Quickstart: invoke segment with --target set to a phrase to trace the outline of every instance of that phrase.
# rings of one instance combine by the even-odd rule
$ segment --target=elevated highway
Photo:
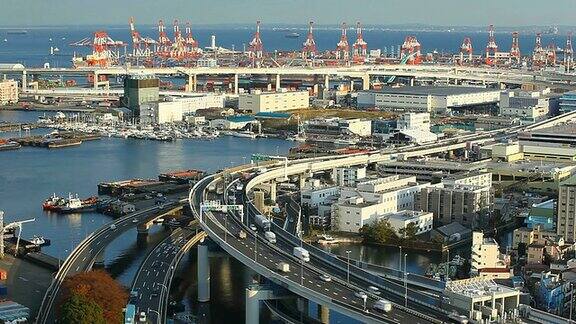
[[[154,248],[147,256],[141,265],[136,275],[132,285],[131,290],[135,295],[131,297],[130,303],[136,306],[136,313],[145,312],[151,321],[153,318],[153,323],[165,323],[166,315],[166,309],[168,305],[169,297],[169,291],[175,270],[182,259],[190,249],[193,246],[205,238],[206,234],[197,230],[197,223],[190,226],[173,230],[171,234]]]
[[[151,206],[120,218],[108,224],[96,231],[88,235],[70,254],[62,265],[48,289],[41,304],[37,318],[36,323],[41,324],[54,322],[54,305],[60,291],[61,286],[66,277],[82,272],[90,270],[98,258],[105,249],[108,244],[125,232],[141,224],[145,224],[170,212],[175,209],[181,208],[182,202],[178,201],[165,204],[161,206]]]

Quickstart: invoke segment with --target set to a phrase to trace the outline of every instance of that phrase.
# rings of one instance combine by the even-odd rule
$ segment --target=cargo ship
[[[54,210],[65,203],[65,199],[57,196],[54,192],[53,195],[46,199],[44,201],[42,205],[43,209],[49,211]]]
[[[15,150],[21,148],[21,145],[17,142],[13,141],[9,141],[2,139],[0,139],[0,151],[13,150]]]
[[[295,32],[293,32],[291,33],[285,34],[285,38],[299,38],[300,36],[300,34]]]

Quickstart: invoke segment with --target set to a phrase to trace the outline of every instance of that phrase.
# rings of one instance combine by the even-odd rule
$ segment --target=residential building
[[[470,228],[474,229],[481,225],[488,217],[493,209],[494,194],[490,186],[458,185],[452,186],[441,183],[422,188],[417,196],[416,205],[416,209],[431,212],[433,213],[437,224],[446,225],[453,222],[457,222]]]
[[[555,231],[556,227],[556,201],[552,199],[536,204],[532,205],[528,216],[525,220],[525,225],[529,228],[540,228],[546,231]]]
[[[304,123],[305,131],[307,135],[323,135],[321,136],[329,135],[333,136],[348,135],[354,135],[363,137],[370,136],[372,132],[372,121],[367,119],[344,119],[336,117],[331,118],[318,118],[309,120]]]
[[[492,187],[492,173],[488,172],[476,171],[474,172],[464,173],[464,172],[451,175],[443,179],[442,181],[445,185],[454,187],[455,186],[469,185],[473,186],[477,186],[486,187],[484,186]]]
[[[253,90],[252,92],[239,95],[239,109],[243,111],[249,111],[255,114],[263,112],[274,112],[300,109],[309,107],[309,95],[308,91],[286,91],[285,89],[281,89],[281,91],[275,92],[263,92],[259,90]]]
[[[328,186],[326,187],[314,188],[306,189],[301,191],[301,203],[303,206],[307,206],[311,208],[317,208],[321,204],[325,203],[329,198],[339,196],[340,187],[336,186]]]
[[[550,98],[545,96],[545,94],[549,93],[550,89],[543,91],[512,91],[502,92],[500,98],[500,115],[513,118],[517,118],[526,123],[532,123],[540,121],[544,119],[548,116],[550,109]]]
[[[573,295],[573,289],[570,283],[561,279],[559,275],[553,274],[550,272],[542,272],[539,279],[535,284],[535,301],[538,308],[552,314],[565,316],[564,315],[568,314],[570,306],[570,301]]]
[[[473,232],[472,236],[471,259],[471,267],[470,274],[473,278],[478,276],[493,279],[497,278],[502,279],[507,279],[511,277],[509,266],[509,257],[500,253],[499,246],[494,238],[486,238],[482,232]]]
[[[576,91],[571,91],[563,94],[560,98],[559,103],[560,109],[560,113],[565,113],[569,112],[576,111]]]
[[[14,80],[9,80],[5,79],[0,81],[0,105],[13,104],[17,103],[19,99],[19,95],[18,82]]]
[[[472,232],[471,230],[456,222],[454,222],[447,225],[441,226],[436,228],[432,230],[430,236],[431,240],[437,242],[452,243],[460,241],[467,238],[471,237]]]
[[[337,203],[334,204],[332,220],[332,224],[335,229],[352,232],[358,232],[361,227],[367,224],[370,224],[384,215],[404,210],[414,210],[414,205],[415,197],[421,188],[429,185],[429,183],[419,184],[414,176],[400,176],[397,175],[384,178],[374,179],[360,182],[354,187],[342,187],[340,193],[340,197]]]
[[[563,237],[567,242],[576,242],[576,225],[575,221],[576,217],[576,175],[561,183],[560,182],[557,209],[557,233]]]
[[[401,235],[402,231],[411,223],[415,224],[417,229],[416,235],[419,235],[428,232],[432,230],[433,222],[433,214],[431,213],[419,211],[404,210],[404,211],[395,212],[382,216],[381,219],[386,219],[395,230],[397,234]]]
[[[576,123],[566,123],[551,127],[527,131],[519,133],[518,137],[525,157],[534,160],[539,160],[563,162],[572,162],[576,161]]]
[[[432,86],[408,86],[404,87],[386,87],[380,90],[359,91],[356,105],[360,108],[374,108],[415,112],[427,112],[437,114],[446,114],[455,108],[467,107],[480,105],[495,104],[500,100],[500,91],[496,89],[491,89],[471,87],[449,86],[440,87]]]
[[[335,168],[332,173],[333,179],[335,183],[339,186],[355,186],[356,182],[365,178],[366,178],[366,166],[362,166],[358,167],[345,167]]]
[[[411,130],[415,130],[430,131],[431,122],[430,121],[430,113],[406,113],[399,116],[397,123],[397,130],[404,130],[408,129]]]

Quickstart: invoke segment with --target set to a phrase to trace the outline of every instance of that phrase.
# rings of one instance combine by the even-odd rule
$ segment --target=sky
[[[220,24],[231,23],[243,24],[261,20],[265,24],[284,23],[303,24],[311,20],[319,24],[337,24],[342,21],[361,21],[365,24],[379,24],[383,25],[413,23],[449,26],[484,26],[488,24],[494,24],[498,26],[559,25],[576,25],[573,14],[576,10],[576,0],[554,0],[550,1],[534,0],[346,0],[172,0],[0,0],[0,25],[7,26],[84,25],[118,25],[127,23],[129,17],[134,16],[138,24],[153,24],[162,18],[170,22],[175,18],[195,24]]]

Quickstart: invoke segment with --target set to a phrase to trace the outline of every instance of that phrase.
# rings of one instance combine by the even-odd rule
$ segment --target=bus
[[[125,311],[124,324],[133,324],[135,323],[136,309],[135,305],[131,304],[128,304],[126,307]]]

